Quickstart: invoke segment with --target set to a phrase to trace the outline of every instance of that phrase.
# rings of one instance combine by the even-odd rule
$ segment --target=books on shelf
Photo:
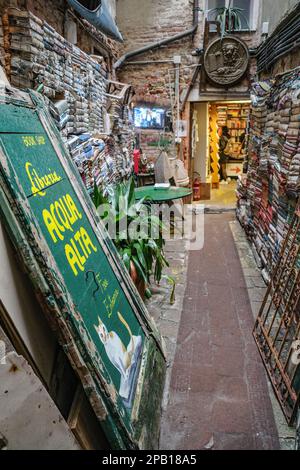
[[[230,140],[231,146],[231,154],[233,158],[242,158],[242,147],[243,137],[246,132],[250,110],[250,106],[245,103],[229,103],[226,105],[217,105],[217,123],[220,128],[227,126],[231,138]]]

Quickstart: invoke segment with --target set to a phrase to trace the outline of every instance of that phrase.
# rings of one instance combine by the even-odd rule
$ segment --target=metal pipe
[[[268,48],[260,54],[258,56],[258,73],[269,68],[278,60],[285,55],[286,55],[294,50],[299,46],[300,34],[299,30],[298,33],[293,36],[288,43],[281,41],[274,47],[272,53]]]
[[[200,58],[199,62],[196,67],[195,72],[194,70],[193,76],[189,84],[187,89],[184,94],[182,102],[180,109],[181,112],[183,112],[184,108],[190,93],[196,81],[197,77],[202,65],[202,58]]]
[[[173,59],[168,59],[164,60],[153,60],[137,61],[125,62],[127,63],[123,65],[125,66],[145,65],[158,64],[163,64],[174,63]]]
[[[259,54],[260,50],[264,50],[267,48],[274,51],[274,47],[279,43],[283,41],[285,42],[292,37],[295,33],[299,31],[299,26],[300,14],[298,14],[296,18],[287,25],[280,31],[278,33],[276,36],[272,36],[264,43],[258,48],[258,52]],[[287,29],[288,26],[288,31]]]
[[[183,32],[168,38],[160,40],[160,41],[152,43],[148,45],[133,51],[125,53],[124,55],[117,60],[113,66],[114,70],[116,70],[122,66],[128,59],[144,53],[171,43],[192,35],[196,32],[198,26],[199,16],[199,0],[194,0],[193,15],[193,27]]]
[[[180,118],[180,63],[176,63],[178,64],[175,64],[175,95],[177,110],[177,122],[179,122]]]
[[[294,51],[294,50],[299,48],[300,42],[300,34],[298,38],[298,39],[290,45],[283,47],[278,51],[276,55],[269,59],[265,66],[258,69],[258,73],[260,73],[269,68],[281,58]]]
[[[282,57],[294,51],[299,46],[300,34],[300,6],[299,3],[275,30],[271,36],[260,46],[257,51],[258,73],[260,73],[269,69]]]

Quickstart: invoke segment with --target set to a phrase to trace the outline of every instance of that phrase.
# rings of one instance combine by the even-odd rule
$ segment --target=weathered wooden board
[[[3,201],[1,212],[10,230],[11,237],[18,248],[36,288],[41,302],[47,306],[48,316],[81,379],[112,446],[118,448],[155,447],[158,438],[161,395],[164,381],[165,361],[160,337],[107,235],[97,219],[89,198],[78,178],[48,113],[39,97],[32,95],[33,102],[31,106],[11,98],[0,104],[0,162],[2,194]],[[150,383],[154,394],[149,401]]]
[[[11,351],[5,358],[5,364],[0,365],[0,432],[5,438],[8,450],[80,450],[78,443],[41,382],[34,373],[24,358]]]
[[[2,324],[12,340],[16,350],[20,354],[31,364],[38,376],[42,377],[43,381],[49,386],[51,381],[57,348],[57,341],[52,333],[40,307],[34,296],[33,290],[27,277],[16,261],[15,251],[7,235],[2,222],[0,220],[0,247],[1,259],[0,282],[0,324]]]

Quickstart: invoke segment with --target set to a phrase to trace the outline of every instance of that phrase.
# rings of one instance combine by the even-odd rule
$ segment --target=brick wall
[[[193,23],[193,0],[171,0],[167,2],[160,0],[123,0],[117,3],[117,21],[125,40],[123,53],[135,50],[144,46],[176,34],[192,27]],[[133,83],[137,94],[135,99],[164,104],[169,104],[170,100],[169,81],[168,71],[174,67],[172,63],[162,64],[153,64],[137,66],[130,66],[127,61],[119,72],[121,79]],[[197,48],[203,48],[205,14],[199,11],[199,18],[198,31],[196,35],[173,43],[154,51],[139,55],[129,61],[141,61],[172,60],[174,55],[182,55],[182,67],[194,65],[198,59],[190,54]],[[245,41],[250,49],[258,46],[261,39],[259,27],[257,30],[248,33],[242,32],[235,33],[237,37]],[[185,88],[191,77],[193,69],[181,69],[181,91]],[[241,91],[247,90],[249,84],[244,82],[240,86]],[[200,8],[205,8],[206,1],[200,0]],[[251,63],[251,73],[255,73],[255,68]],[[172,73],[172,80],[174,83],[174,74]],[[261,16],[261,7],[258,14]],[[235,91],[240,91],[237,86]]]
[[[125,41],[122,53],[135,50],[151,43],[170,37],[193,27],[193,0],[171,0],[167,2],[160,0],[122,0],[117,3],[117,22]],[[136,92],[135,101],[148,103],[152,105],[171,107],[170,92],[170,86],[173,94],[175,80],[173,59],[174,55],[181,55],[182,67],[191,66],[198,59],[191,55],[191,51],[200,45],[199,38],[189,37],[163,47],[132,58],[131,61],[170,61],[163,63],[154,63],[138,65],[131,65],[127,63],[118,71],[118,76],[121,81],[132,83]],[[142,149],[153,159],[159,152],[154,144],[160,140],[160,131],[141,131]],[[184,90],[192,73],[192,68],[186,69],[182,68],[180,80],[180,90]],[[175,154],[173,134],[167,134],[165,138],[173,141],[170,151]]]
[[[117,21],[125,40],[123,53],[134,50],[149,44],[174,35],[192,27],[193,21],[192,0],[172,0],[167,2],[160,0],[149,1],[145,0],[122,0],[117,3]],[[129,78],[134,85],[138,99],[167,106],[170,102],[168,70],[174,68],[172,63],[165,64],[153,64],[138,66],[125,65],[119,72],[120,78],[125,81]],[[134,57],[131,61],[141,61],[172,60],[174,55],[181,55],[183,65],[190,65],[194,62],[190,54],[194,46],[192,38],[187,38],[173,44],[163,47],[158,50]],[[182,78],[187,77],[186,72]]]
[[[193,2],[189,0],[171,0],[167,2],[164,0],[123,0],[118,2],[117,9],[117,18],[118,24],[125,37],[125,50],[130,50],[145,45],[149,43],[182,31],[187,27],[192,25],[193,14],[192,9]]]
[[[195,65],[199,59],[191,54],[194,49],[203,49],[205,13],[199,11],[199,21],[197,34],[193,37],[189,37],[147,53],[132,58],[119,69],[118,74],[121,81],[132,83],[136,91],[135,102],[144,102],[161,106],[170,106],[170,87],[174,90],[174,66],[171,62],[134,65],[129,65],[129,61],[159,61],[172,60],[174,55],[180,55],[182,59],[180,78],[180,91],[183,92],[191,79],[194,70],[191,66]],[[122,53],[135,50],[149,44],[174,35],[192,27],[193,23],[193,0],[171,0],[167,2],[163,0],[122,0],[117,2],[117,22],[125,40]],[[257,46],[260,39],[259,31],[248,33],[238,33],[238,37],[245,40],[250,48]],[[246,92],[250,83],[247,80],[236,87],[236,91]],[[147,132],[144,141],[155,138],[155,133]],[[199,0],[200,8],[205,9],[207,3],[203,0]],[[251,73],[255,72],[255,64],[251,64]],[[199,91],[199,82],[195,88]],[[150,153],[154,153],[151,149],[147,149]]]
[[[63,34],[64,15],[66,10],[67,4],[66,0],[54,0],[50,1],[46,0],[0,0],[0,13],[5,7],[9,6],[14,6],[20,8],[26,8],[32,11],[35,15],[44,20],[53,27],[61,34]],[[115,16],[116,12],[116,0],[109,0],[109,5],[112,15]]]
[[[294,52],[287,55],[282,58],[276,63],[272,69],[271,75],[270,73],[263,74],[263,78],[273,78],[275,75],[283,73],[293,69],[297,67],[299,67],[300,61],[300,50],[298,49],[294,51]]]

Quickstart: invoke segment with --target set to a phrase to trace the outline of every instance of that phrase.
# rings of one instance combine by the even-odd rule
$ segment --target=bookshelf
[[[230,103],[226,104],[217,104],[217,122],[219,129],[225,126],[229,129],[230,139],[229,145],[230,153],[229,163],[244,159],[244,155],[242,152],[242,145],[244,134],[246,134],[250,109],[249,104],[245,103]]]

